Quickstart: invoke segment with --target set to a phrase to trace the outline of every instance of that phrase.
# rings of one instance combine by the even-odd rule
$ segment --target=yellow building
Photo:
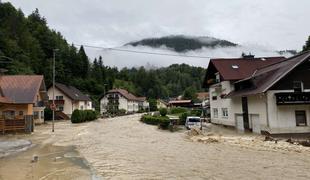
[[[43,76],[39,75],[13,75],[9,76],[5,75],[6,76],[0,76],[0,121],[2,120],[2,123],[0,122],[0,132],[1,130],[1,123],[3,130],[4,123],[10,123],[9,119],[10,120],[22,120],[26,117],[33,119],[36,124],[44,122],[44,112],[45,104],[47,97],[45,85]]]

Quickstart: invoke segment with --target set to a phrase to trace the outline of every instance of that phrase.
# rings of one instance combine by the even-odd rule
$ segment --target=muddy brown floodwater
[[[69,122],[60,122],[56,123],[54,135],[50,131],[50,125],[38,126],[34,135],[24,137],[30,139],[35,143],[46,144],[51,144],[57,147],[75,147],[78,152],[88,163],[93,171],[101,176],[105,179],[310,179],[310,155],[309,151],[302,152],[280,151],[270,151],[257,148],[247,148],[240,146],[235,146],[225,143],[210,143],[206,144],[193,141],[189,139],[184,131],[176,132],[172,133],[167,131],[158,130],[157,127],[143,124],[139,122],[140,115],[129,116],[100,120],[88,123],[80,124],[72,124]]]

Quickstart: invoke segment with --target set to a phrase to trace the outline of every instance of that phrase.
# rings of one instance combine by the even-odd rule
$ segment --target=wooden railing
[[[24,118],[22,119],[18,119],[14,118],[16,119],[0,119],[0,133],[1,131],[3,135],[4,134],[7,132],[14,132],[21,131],[26,132],[27,130],[26,120]]]

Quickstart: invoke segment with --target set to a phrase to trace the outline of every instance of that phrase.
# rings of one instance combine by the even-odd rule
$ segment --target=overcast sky
[[[310,0],[300,0],[296,1],[290,0],[213,0],[39,0],[9,0],[14,6],[23,10],[26,15],[30,14],[36,7],[47,20],[50,27],[61,32],[68,41],[77,44],[85,44],[108,47],[118,47],[128,42],[137,40],[148,37],[157,37],[175,34],[181,34],[199,36],[211,36],[251,47],[261,46],[270,50],[295,49],[300,50],[305,41],[310,34],[310,13],[309,9],[310,5]],[[108,64],[121,65],[114,62],[120,55],[113,56],[113,53],[101,52],[96,51],[95,54],[103,54]],[[146,63],[137,61],[132,64]],[[88,50],[91,55],[95,52]],[[156,63],[154,59],[154,65],[162,63]]]

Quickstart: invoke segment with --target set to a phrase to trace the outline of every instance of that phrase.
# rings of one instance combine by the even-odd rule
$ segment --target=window
[[[232,65],[233,70],[234,69],[238,69],[240,67],[237,65]]]
[[[3,114],[5,119],[14,119],[15,117],[15,111],[7,110],[9,111],[4,111]]]
[[[60,111],[63,111],[64,109],[64,107],[62,106],[58,106],[58,108],[56,108]]]
[[[23,116],[23,111],[19,111],[19,116]]]
[[[56,96],[56,100],[63,100],[63,96]]]
[[[84,110],[84,106],[82,104],[80,107],[81,110]]]
[[[304,88],[303,83],[302,81],[295,81],[294,80],[293,85],[294,92],[303,92]]]
[[[222,108],[222,117],[223,117],[227,118],[228,116],[228,108]]]
[[[38,111],[34,111],[33,113],[34,117],[34,119],[39,119],[39,112]]]
[[[218,109],[217,108],[213,108],[213,114],[214,118],[218,118]]]
[[[300,111],[295,111],[296,121],[296,126],[307,126],[306,111],[302,110],[298,110]]]

